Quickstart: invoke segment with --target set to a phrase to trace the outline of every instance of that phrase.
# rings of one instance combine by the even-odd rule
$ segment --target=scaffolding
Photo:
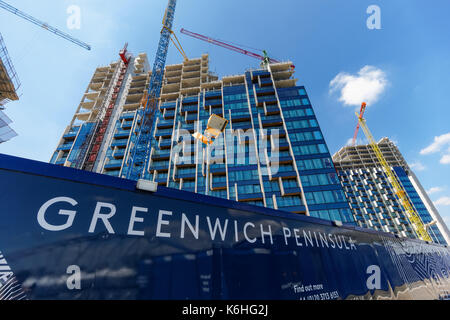
[[[18,90],[21,84],[14,67],[8,54],[8,52],[1,33],[0,34],[0,107],[11,101],[18,100],[17,90]]]

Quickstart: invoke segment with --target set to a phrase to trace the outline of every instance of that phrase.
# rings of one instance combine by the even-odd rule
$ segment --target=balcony
[[[284,211],[300,214],[306,214],[306,207],[302,205],[298,205],[296,206],[292,206],[280,207],[277,209]]]
[[[65,140],[73,140],[77,135],[79,131],[79,128],[81,127],[76,127],[74,128],[73,128],[66,133],[63,137]]]
[[[119,149],[115,151],[112,156],[115,158],[123,158],[125,154],[125,150],[123,149]]]
[[[72,148],[73,144],[73,142],[69,143],[67,143],[59,146],[57,149],[57,151],[68,151]]]
[[[283,125],[283,122],[280,116],[267,116],[266,118],[261,120],[261,121],[263,128],[268,127],[279,126]]]
[[[124,121],[122,124],[122,129],[131,129],[133,122],[134,121]]]
[[[160,129],[168,128],[172,128],[174,124],[174,121],[172,120],[159,120],[158,123],[157,128]]]
[[[160,105],[160,109],[161,111],[175,109],[176,107],[176,103],[174,102],[170,103],[164,103]]]
[[[226,171],[225,164],[214,164],[210,165],[210,173],[215,174],[213,173],[225,174]]]
[[[259,97],[264,96],[273,96],[275,94],[275,90],[274,90],[273,86],[269,87],[265,87],[261,88],[255,87],[255,91],[257,96]]]
[[[237,115],[232,112],[231,115],[231,119],[233,123],[237,122],[250,121],[251,116],[250,115],[249,113],[245,114],[239,114]]]
[[[259,77],[258,80],[259,86],[262,87],[271,86],[272,84],[272,79],[269,77],[265,77],[263,78]]]
[[[185,117],[186,124],[187,123],[194,123],[196,120],[197,122],[198,116],[197,114],[193,114],[189,115],[189,113],[187,117]]]
[[[171,154],[170,150],[162,152],[163,151],[157,151],[153,153],[151,158],[155,161],[162,160],[168,160],[170,158],[170,154]]]
[[[122,138],[129,137],[130,133],[130,131],[124,130],[117,130],[114,135],[114,138],[117,139]]]
[[[261,200],[263,199],[263,195],[260,191],[259,193],[245,194],[238,193],[238,198],[239,202],[253,201],[257,200]]]
[[[196,174],[196,169],[194,166],[193,168],[185,169],[180,169],[176,171],[175,178],[176,180],[180,179],[184,179],[195,178]]]
[[[173,110],[166,110],[163,115],[164,119],[166,120],[170,119],[174,119],[175,113],[175,111]]]
[[[111,145],[111,147],[116,147],[123,148],[127,146],[128,140],[129,139],[121,139],[123,140],[118,140],[114,141]]]
[[[207,109],[211,106],[212,107],[216,107],[220,106],[221,108],[222,104],[222,99],[215,99],[211,100],[205,100],[205,104],[204,108]]]
[[[107,164],[105,164],[104,169],[120,169],[122,165],[123,161],[123,159],[119,159],[121,160],[109,160]]]
[[[257,96],[255,102],[258,107],[262,107],[264,105],[264,101],[267,104],[277,104],[277,100],[275,96],[271,95],[269,96]]]
[[[190,112],[197,112],[198,110],[198,106],[197,104],[193,105],[185,105],[184,102],[181,108],[181,113]]]
[[[266,102],[262,105],[264,106],[265,114],[266,116],[280,114],[280,110],[277,104],[271,104],[273,105],[267,104]]]
[[[226,190],[227,186],[227,184],[226,180],[221,181],[217,181],[213,178],[212,180],[211,187],[212,190]]]
[[[150,170],[151,171],[155,170],[159,172],[164,172],[168,171],[170,165],[169,161],[154,161],[151,163]]]
[[[171,137],[173,133],[173,130],[171,129],[158,129],[155,134],[156,139],[157,138],[161,137],[166,138]]]
[[[120,116],[119,120],[130,120],[132,121],[134,119],[135,113],[124,113]]]
[[[67,159],[67,157],[63,158],[62,158],[56,161],[55,164],[58,165],[64,165]]]
[[[210,99],[215,98],[215,100],[220,99],[221,101],[221,92],[219,91],[209,91],[205,92],[205,98],[208,99],[208,98]]]
[[[297,188],[284,188],[284,194],[282,194],[283,196],[300,195],[301,195],[301,191],[300,187],[295,187]]]
[[[164,150],[165,149],[170,149],[172,145],[172,140],[170,139],[164,139],[160,140],[159,144],[159,148]]]
[[[275,173],[274,173],[271,175],[272,179],[270,180],[276,180],[280,177],[285,178],[296,178],[297,176],[297,175],[294,169],[287,171],[278,171]]]

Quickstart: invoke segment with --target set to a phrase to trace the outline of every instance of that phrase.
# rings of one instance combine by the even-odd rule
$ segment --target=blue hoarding
[[[339,299],[446,299],[450,292],[450,252],[448,247],[403,238],[346,225],[338,227],[327,221],[161,187],[154,193],[136,190],[136,182],[8,156],[0,155],[0,299],[28,298],[36,299],[268,299],[322,300]]]

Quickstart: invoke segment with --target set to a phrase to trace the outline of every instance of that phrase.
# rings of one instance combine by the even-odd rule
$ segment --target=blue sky
[[[377,101],[368,107],[366,117],[370,128],[376,139],[387,136],[396,142],[407,161],[411,164],[425,189],[434,191],[430,196],[438,205],[438,209],[450,226],[450,164],[446,155],[450,155],[450,110],[447,98],[450,84],[450,22],[448,15],[450,4],[449,0],[434,0],[431,4],[425,1],[409,0],[384,1],[378,0],[248,0],[242,1],[178,0],[174,29],[189,57],[198,57],[205,52],[210,54],[210,68],[221,76],[231,74],[240,74],[248,68],[258,66],[257,60],[178,34],[181,27],[216,38],[267,50],[270,55],[280,60],[292,60],[296,66],[298,83],[306,86],[330,150],[333,154],[352,137],[356,123],[353,106],[345,106],[339,99],[339,92],[330,93],[330,82],[340,73],[355,75],[365,66],[371,66],[383,72],[387,83]],[[118,52],[125,42],[129,42],[129,48],[133,53],[147,52],[151,62],[156,51],[166,0],[133,0],[123,1],[89,0],[67,0],[10,1],[12,5],[90,44],[93,50],[87,51],[5,11],[0,11],[0,29],[22,83],[20,101],[8,104],[6,113],[14,122],[12,126],[20,136],[0,146],[2,153],[48,162],[65,127],[69,122],[96,67],[118,59]],[[378,5],[381,10],[381,30],[369,30],[365,24],[370,15],[365,12],[370,5]],[[69,30],[65,24],[69,15],[66,11],[72,4],[81,8],[81,30]],[[172,46],[166,63],[179,63],[182,58]]]

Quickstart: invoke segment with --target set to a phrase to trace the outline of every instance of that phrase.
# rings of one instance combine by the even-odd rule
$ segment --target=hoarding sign
[[[0,298],[57,299],[281,299],[311,300],[385,298],[390,299],[446,299],[450,292],[450,252],[448,248],[415,240],[399,239],[384,233],[371,232],[349,226],[337,227],[326,221],[257,207],[242,205],[229,201],[161,188],[155,193],[136,190],[134,182],[120,179],[112,179],[105,183],[99,175],[23,160],[26,169],[17,170],[17,164],[10,164],[15,159],[0,155]],[[15,296],[9,294],[12,281],[15,286]]]

